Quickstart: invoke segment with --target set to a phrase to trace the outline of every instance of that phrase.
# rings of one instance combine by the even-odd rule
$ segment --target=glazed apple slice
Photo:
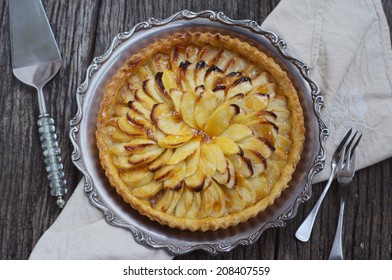
[[[256,199],[259,200],[260,200],[268,196],[271,190],[271,184],[270,186],[264,174],[260,174],[257,176],[255,176],[247,179],[248,181],[252,186],[256,193]]]
[[[117,122],[117,124],[120,130],[127,134],[131,136],[141,136],[145,134],[143,129],[135,125],[129,121],[126,115],[121,117],[120,117]]]
[[[230,124],[230,126],[219,136],[229,138],[236,142],[240,141],[249,137],[253,136],[253,132],[248,126],[241,124]]]
[[[152,140],[148,139],[139,138],[135,138],[124,144],[124,149],[130,153],[144,153],[144,152],[153,150],[157,148],[158,148],[158,146],[156,142]]]
[[[187,135],[192,134],[192,129],[185,123],[182,120],[178,115],[173,114],[168,105],[163,103],[159,104],[155,104],[153,108],[151,114],[151,121],[161,130],[165,133],[169,135]]]
[[[110,136],[111,140],[112,140],[116,142],[127,142],[131,140],[133,138],[118,127],[111,125],[109,125],[105,128],[105,132]]]
[[[239,105],[232,104],[228,105],[226,104],[222,106],[220,106],[216,109],[208,120],[204,128],[204,130],[208,135],[213,136],[217,136],[223,133],[229,126],[233,117],[238,114],[239,114],[240,110],[238,106]]]
[[[203,145],[205,156],[205,158],[211,161],[215,161],[216,170],[217,170],[222,173],[227,169],[227,162],[224,154],[221,148],[217,145],[213,143],[206,143]]]
[[[130,169],[134,168],[135,166],[133,164],[129,163],[129,156],[113,156],[112,159],[112,163],[118,168],[123,170]]]
[[[257,196],[256,192],[252,186],[247,179],[246,179],[239,177],[236,190],[237,188],[238,193],[241,198],[245,203],[248,206],[254,205],[256,202]]]
[[[148,166],[148,168],[150,172],[154,172],[164,166],[169,159],[170,159],[174,152],[174,150],[172,149],[166,149],[158,158],[151,162]]]
[[[184,121],[191,127],[197,127],[194,110],[195,110],[195,105],[197,100],[197,96],[192,92],[186,92],[182,95],[180,107],[181,115]]]
[[[196,151],[200,146],[200,139],[199,137],[195,137],[189,141],[185,144],[176,149],[172,156],[168,161],[167,164],[177,164],[182,161],[184,160],[196,152]]]
[[[199,129],[203,130],[207,122],[218,105],[218,100],[214,93],[209,90],[205,90],[207,91],[202,92],[200,96],[197,100],[195,105],[194,114],[194,118],[197,125]],[[207,130],[206,133],[208,133]]]
[[[230,189],[235,188],[237,181],[237,173],[231,160],[227,158],[226,159],[227,163],[227,167],[225,171],[223,172],[222,173],[218,171],[214,174],[213,179],[220,184]]]
[[[152,108],[157,102],[152,98],[143,91],[145,90],[139,89],[138,89],[135,94],[135,100],[142,104],[145,108],[151,112]]]
[[[146,164],[151,162],[158,158],[165,150],[166,149],[158,148],[150,151],[147,151],[143,153],[134,154],[129,158],[129,162],[133,164]]]
[[[164,182],[164,189],[169,189],[178,190],[183,187],[184,181],[184,177],[186,169],[186,165],[185,162],[181,162],[177,164],[173,170],[172,175],[172,176],[167,177]]]
[[[191,155],[186,159],[186,164],[187,168],[184,177],[188,177],[192,175],[196,172],[199,163],[200,157],[200,148],[196,148],[198,149]]]
[[[253,176],[254,172],[253,170],[253,166],[251,160],[243,154],[237,154],[229,156],[229,158],[232,162],[235,169],[239,176],[245,178]]]
[[[259,153],[266,159],[270,157],[275,150],[275,147],[269,141],[264,138],[260,137],[251,137],[241,141],[239,144],[241,148],[242,148],[254,151]]]
[[[267,163],[265,158],[258,152],[251,150],[244,149],[244,156],[250,160],[252,165],[253,175],[251,176],[257,176],[263,172],[264,172],[267,166]]]
[[[203,189],[206,180],[206,176],[204,170],[204,166],[202,165],[202,161],[199,161],[199,163],[197,167],[196,172],[190,176],[186,177],[185,180],[185,184],[190,188],[199,191]]]
[[[133,169],[125,171],[119,173],[120,177],[128,187],[136,187],[144,185],[152,181],[154,177],[153,173],[152,173],[146,168],[139,168],[137,169]]]
[[[188,188],[184,188],[184,189],[180,198],[178,201],[178,202],[174,211],[175,216],[178,217],[185,217],[185,216],[191,207],[194,199],[194,196],[193,191],[189,190]]]
[[[160,147],[167,148],[177,148],[188,142],[193,136],[192,134],[187,134],[189,135],[168,135],[165,137],[158,140],[158,144]]]
[[[131,191],[134,196],[140,199],[146,199],[150,198],[154,196],[160,191],[162,190],[163,186],[163,182],[158,182],[154,180],[152,180],[152,181],[148,183],[138,187],[132,189],[132,191]]]
[[[241,149],[240,146],[231,139],[226,137],[216,137],[213,139],[213,143],[219,146],[223,153],[223,154],[227,156],[241,153]]]
[[[191,219],[197,217],[200,209],[201,203],[201,196],[200,192],[196,192],[192,191],[193,195],[192,203],[190,207],[185,216],[186,218]]]
[[[145,80],[143,83],[143,87],[142,87],[145,93],[148,95],[158,103],[163,103],[164,101],[159,92],[156,90],[155,85],[155,80],[153,79],[148,79],[150,80]]]
[[[180,197],[181,196],[180,191],[176,191],[169,189],[165,190],[164,189],[162,196],[160,196],[159,201],[154,205],[154,209],[159,210],[157,211],[163,212],[169,214],[173,211]]]
[[[174,89],[171,89],[169,93],[170,96],[173,104],[174,106],[175,112],[180,113],[181,111],[181,101],[183,93],[182,91]]]
[[[213,181],[212,184],[201,192],[201,207],[199,216],[200,218],[215,217],[220,217],[224,214],[225,208],[226,210],[225,203],[226,199],[223,190]]]

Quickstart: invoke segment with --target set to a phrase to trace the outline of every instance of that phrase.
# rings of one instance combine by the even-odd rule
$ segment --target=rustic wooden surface
[[[249,18],[261,23],[279,2],[272,0],[259,1],[243,0],[215,1],[199,0],[148,1],[100,0],[68,1],[42,0],[45,7],[63,58],[63,64],[59,73],[45,88],[48,106],[57,123],[61,146],[63,151],[66,176],[71,193],[81,178],[80,174],[71,162],[71,144],[68,138],[69,122],[76,112],[75,91],[84,78],[85,72],[93,57],[101,54],[107,49],[112,38],[118,33],[129,29],[135,24],[150,17],[165,18],[177,11],[185,9],[196,11],[209,9],[222,11],[232,18],[240,19]],[[1,88],[0,109],[0,259],[27,259],[38,239],[55,220],[60,213],[49,193],[36,125],[36,119],[38,112],[34,89],[21,83],[12,75],[10,59],[8,1],[1,0],[0,5],[0,84]],[[344,247],[347,259],[392,259],[392,158],[358,172],[355,178],[346,214]],[[203,252],[194,252],[177,258],[180,259],[327,259],[333,241],[338,211],[337,193],[335,182],[321,209],[310,242],[303,244],[295,239],[294,234],[296,229],[317,200],[324,184],[315,184],[312,199],[301,207],[295,219],[285,229],[270,229],[265,232],[257,243],[252,246],[238,248],[231,252],[213,257]],[[392,1],[383,0],[383,4],[390,26],[392,25]]]

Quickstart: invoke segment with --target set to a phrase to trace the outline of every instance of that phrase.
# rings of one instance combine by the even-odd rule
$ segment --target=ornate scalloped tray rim
[[[224,13],[207,10],[195,13],[187,10],[175,13],[168,18],[161,20],[151,18],[146,21],[138,23],[131,30],[119,34],[113,39],[109,48],[103,55],[94,58],[87,70],[85,81],[78,87],[76,94],[77,112],[70,122],[70,138],[73,145],[72,160],[74,164],[83,174],[85,178],[84,189],[91,203],[103,212],[106,221],[113,226],[124,228],[132,232],[136,242],[150,248],[163,248],[173,255],[178,255],[201,249],[213,254],[230,251],[240,245],[249,245],[255,243],[266,229],[273,227],[284,227],[296,215],[299,206],[310,198],[312,192],[311,187],[313,176],[324,168],[325,160],[325,143],[329,133],[320,112],[323,104],[323,98],[317,84],[311,79],[308,66],[300,60],[290,54],[285,41],[272,32],[264,30],[254,20],[234,20],[227,17]],[[214,22],[244,28],[263,36],[270,42],[283,57],[298,69],[302,77],[308,84],[313,102],[313,111],[317,119],[319,131],[318,138],[318,149],[306,178],[303,189],[290,208],[274,219],[266,222],[257,230],[245,238],[241,238],[230,244],[221,244],[208,242],[192,243],[180,246],[163,242],[136,226],[125,222],[103,203],[98,194],[92,177],[88,171],[81,155],[79,139],[80,125],[83,118],[83,102],[93,76],[110,58],[115,50],[122,44],[140,31],[170,24],[180,20],[191,20],[198,18],[204,18]]]

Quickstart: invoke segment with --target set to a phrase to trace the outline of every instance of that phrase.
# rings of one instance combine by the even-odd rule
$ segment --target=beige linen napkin
[[[340,140],[349,128],[353,127],[364,134],[359,148],[357,167],[362,168],[392,156],[392,123],[390,119],[392,112],[389,108],[392,104],[392,54],[388,27],[380,0],[299,0],[295,1],[283,0],[261,26],[275,32],[287,42],[289,50],[311,67],[311,75],[319,85],[325,98],[325,105],[322,112],[330,130],[330,135],[327,145],[327,164],[325,169],[314,178],[317,182],[325,180],[329,175],[331,155]],[[131,233],[123,229],[111,226],[106,223],[101,212],[90,204],[83,190],[83,180],[78,186],[61,214],[55,222],[41,238],[31,254],[30,259],[168,259],[172,257],[163,250],[152,250],[136,243]]]
[[[330,132],[330,136],[327,142],[327,157],[325,169],[314,177],[314,183],[328,179],[331,168],[330,164],[333,152],[350,127],[364,134],[358,149],[357,164],[357,170],[369,166],[392,156],[392,120],[392,112],[390,108],[392,104],[392,58],[391,43],[388,27],[382,5],[380,0],[297,0],[295,1],[282,1],[263,23],[261,27],[275,32],[287,42],[290,51],[310,66],[312,78],[319,84],[324,98],[324,106],[322,113]]]

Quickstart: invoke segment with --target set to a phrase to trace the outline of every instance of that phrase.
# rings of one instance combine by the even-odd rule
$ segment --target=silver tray
[[[266,229],[273,227],[283,227],[296,215],[299,205],[310,199],[312,178],[318,172],[323,169],[325,161],[325,142],[328,135],[328,130],[319,113],[324,100],[317,84],[309,77],[309,67],[288,52],[285,42],[274,33],[264,30],[253,20],[232,20],[221,12],[205,11],[196,13],[185,10],[177,13],[164,20],[149,19],[136,25],[129,31],[119,34],[115,37],[106,53],[94,59],[88,68],[85,80],[77,89],[76,96],[78,111],[70,123],[70,137],[74,147],[72,161],[85,177],[85,192],[92,204],[101,210],[107,222],[111,225],[129,230],[139,244],[152,248],[166,248],[173,256],[201,249],[213,254],[230,251],[239,245],[249,245],[255,243]],[[281,67],[287,71],[298,92],[305,118],[306,138],[302,156],[289,187],[273,205],[253,219],[228,229],[204,233],[175,230],[151,221],[127,205],[109,184],[99,162],[95,139],[96,119],[105,86],[125,60],[157,39],[172,33],[186,31],[200,31],[217,32],[239,38],[255,46],[274,58]]]

